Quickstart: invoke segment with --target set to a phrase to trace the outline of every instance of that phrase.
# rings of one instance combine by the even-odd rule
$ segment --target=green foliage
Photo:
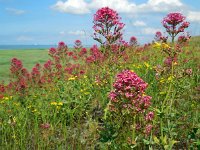
[[[140,51],[135,48],[126,48],[126,54],[130,57],[125,61],[122,56],[117,58],[117,61],[113,62],[114,54],[110,56],[102,63],[94,63],[88,64],[85,68],[85,74],[79,77],[66,75],[67,78],[56,79],[50,83],[45,83],[42,87],[38,86],[32,87],[23,95],[16,93],[12,95],[6,94],[0,101],[0,147],[4,149],[101,149],[198,149],[200,146],[200,103],[199,99],[200,91],[200,75],[199,67],[197,62],[200,58],[199,47],[195,44],[191,42],[180,55],[178,64],[174,66],[174,72],[172,77],[170,69],[163,66],[164,55],[160,50],[156,49],[152,46],[146,47],[144,51]],[[145,93],[152,97],[152,104],[150,110],[154,112],[153,127],[150,135],[146,136],[142,130],[139,134],[132,136],[135,129],[134,122],[126,118],[120,118],[120,116],[115,116],[110,113],[108,105],[109,105],[108,93],[112,90],[115,75],[125,69],[132,70],[149,85]],[[28,53],[14,52],[18,58],[17,53],[23,57],[26,66],[47,58],[46,51],[26,51]],[[11,55],[11,51],[5,52],[0,52],[6,56],[1,60],[0,64],[8,65],[8,59]],[[23,56],[31,52],[32,60]],[[138,123],[145,116],[138,116]],[[6,70],[1,70],[1,74],[8,74]],[[186,63],[183,62],[185,58],[190,60]],[[185,71],[192,68],[192,73]],[[41,55],[43,57],[37,58]]]

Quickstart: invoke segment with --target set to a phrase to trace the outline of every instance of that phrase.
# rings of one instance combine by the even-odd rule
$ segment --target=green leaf
[[[160,140],[162,140],[162,144],[165,145],[167,145],[167,136],[166,135]]]
[[[144,144],[149,145],[150,143],[150,141],[143,139]]]
[[[156,144],[159,144],[160,143],[159,139],[155,136],[153,136],[153,139]]]

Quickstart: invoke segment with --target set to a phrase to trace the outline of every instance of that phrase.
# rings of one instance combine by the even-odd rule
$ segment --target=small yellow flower
[[[174,65],[178,65],[178,63],[176,62],[174,62]]]
[[[73,77],[68,78],[69,81],[75,80],[77,78]]]
[[[165,81],[164,77],[163,79],[162,77],[159,82],[162,83],[166,82]]]
[[[158,94],[162,95],[166,94],[166,92],[161,92]]]
[[[28,109],[32,107],[32,105],[30,105],[27,107]]]
[[[57,102],[51,102],[50,105],[56,106],[57,104]]]
[[[150,66],[147,62],[144,62],[144,64],[146,67],[147,68],[151,67]]]
[[[18,102],[14,102],[15,107],[16,106],[20,106],[20,103]]]
[[[12,138],[15,139],[16,137],[15,133],[13,136],[12,134]]]
[[[9,97],[3,97],[3,100],[9,100]]]
[[[161,44],[157,42],[155,42],[153,46],[153,47],[158,49],[161,48]]]
[[[107,80],[103,80],[103,83],[108,83]]]
[[[143,67],[140,65],[137,66],[138,70],[139,69]]]
[[[165,49],[169,49],[170,47],[168,44],[164,43],[162,43],[162,48]]]
[[[57,104],[58,106],[62,106],[63,104],[63,102],[58,102]]]
[[[167,80],[171,82],[171,80],[172,82],[174,77],[173,76],[169,76]]]
[[[70,81],[71,80],[75,80],[77,77],[78,76],[73,76],[67,79]]]
[[[35,109],[31,111],[34,113],[37,112],[37,109]]]

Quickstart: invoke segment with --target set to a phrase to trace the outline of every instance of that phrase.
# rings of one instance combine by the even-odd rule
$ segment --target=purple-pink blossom
[[[150,96],[144,95],[146,89],[148,85],[148,84],[141,79],[137,74],[132,71],[128,70],[125,70],[118,74],[117,74],[113,87],[114,89],[110,92],[109,96],[112,105],[119,109],[129,109],[135,112],[142,112],[146,109],[148,109],[151,103],[151,101],[150,103],[151,98]]]
[[[163,19],[162,23],[164,27],[165,27],[167,32],[168,32],[170,36],[174,36],[175,37],[178,33],[183,32],[184,32],[185,29],[188,28],[190,23],[184,20],[187,18],[180,13],[170,13]]]

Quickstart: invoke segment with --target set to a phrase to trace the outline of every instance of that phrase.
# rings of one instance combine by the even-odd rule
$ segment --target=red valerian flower
[[[129,110],[137,113],[138,112],[142,112],[146,109],[148,109],[151,103],[151,101],[150,103],[151,98],[150,96],[144,95],[144,93],[146,89],[148,84],[141,79],[137,74],[129,70],[125,70],[118,74],[117,73],[116,79],[113,85],[113,89],[114,88],[110,93],[108,97],[110,98],[112,106],[116,108],[114,110],[120,109],[119,110],[125,109],[129,109]]]
[[[129,44],[131,46],[137,46],[137,38],[134,36],[133,35],[130,39]]]
[[[168,33],[172,38],[172,42],[173,41],[175,36],[181,32],[184,32],[185,29],[188,28],[190,23],[184,20],[187,18],[180,13],[170,13],[163,19],[162,23]]]
[[[121,39],[122,39],[122,30],[125,25],[122,23],[120,21],[121,18],[119,16],[117,12],[112,9],[108,7],[104,7],[98,10],[97,11],[95,15],[94,13],[94,22],[93,20],[94,26],[93,25],[94,33],[94,40],[98,41],[100,44],[104,45],[108,45],[113,44],[117,42]]]

